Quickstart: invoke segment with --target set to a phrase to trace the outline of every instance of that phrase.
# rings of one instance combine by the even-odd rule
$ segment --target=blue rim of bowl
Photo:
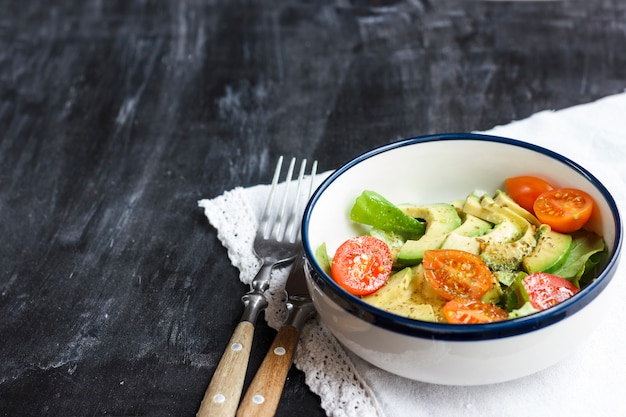
[[[485,340],[516,336],[544,328],[558,322],[580,310],[598,296],[603,289],[608,285],[616,270],[622,243],[622,226],[618,208],[611,194],[597,178],[577,163],[551,150],[529,143],[513,139],[496,136],[470,133],[450,133],[422,136],[396,141],[373,149],[355,158],[339,168],[327,177],[315,191],[308,203],[303,216],[302,225],[302,240],[307,261],[308,275],[316,286],[327,296],[346,311],[358,318],[382,328],[394,332],[427,339],[458,341]],[[549,309],[527,316],[494,323],[465,325],[427,322],[403,317],[377,308],[348,293],[339,286],[322,270],[314,259],[314,250],[309,245],[307,224],[309,223],[312,210],[323,191],[347,170],[367,159],[390,150],[419,143],[435,141],[453,141],[455,140],[474,140],[494,142],[520,147],[546,155],[566,165],[586,178],[603,196],[610,208],[616,233],[614,247],[608,258],[607,263],[597,278],[575,296]]]

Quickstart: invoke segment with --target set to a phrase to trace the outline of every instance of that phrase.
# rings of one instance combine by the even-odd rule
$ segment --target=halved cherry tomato
[[[444,298],[448,300],[456,298],[465,298],[480,299],[492,287],[492,278],[491,273],[486,264],[476,255],[465,251],[449,249],[429,250],[424,252],[423,261],[424,275],[427,281],[435,291]]]
[[[360,296],[374,292],[384,285],[389,277],[392,269],[392,256],[388,245],[380,239],[370,236],[358,236],[345,241],[337,250],[332,260],[331,272],[334,280],[343,288],[352,294]]]
[[[553,230],[563,233],[569,233],[581,229],[588,221],[593,211],[594,201],[590,195],[581,190],[570,188],[561,188],[542,193],[536,200],[534,204],[534,212],[538,219],[543,223],[550,225]]]
[[[456,298],[447,302],[442,308],[443,315],[448,323],[457,324],[467,324],[486,323],[505,320],[509,317],[507,312],[494,304],[475,299],[461,298]]]
[[[522,284],[528,294],[531,305],[535,308],[541,310],[551,307],[569,298],[579,292],[579,288],[566,279],[558,276],[541,272],[528,275],[522,280]]]
[[[532,176],[519,176],[505,179],[505,186],[507,194],[518,204],[528,211],[532,213],[534,203],[538,196],[544,192],[554,189],[552,185],[546,181],[540,178]]]

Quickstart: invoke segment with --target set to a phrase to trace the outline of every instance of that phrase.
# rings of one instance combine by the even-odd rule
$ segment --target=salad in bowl
[[[361,154],[331,173],[314,192],[303,215],[302,234],[308,287],[319,318],[344,347],[371,364],[410,379],[446,385],[475,385],[507,381],[537,372],[563,359],[584,342],[614,305],[606,301],[619,261],[623,237],[621,217],[613,196],[597,178],[579,164],[551,150],[522,141],[487,135],[461,133],[423,136],[389,143]]]
[[[316,258],[325,271],[346,291],[381,309],[413,319],[456,324],[486,323],[524,316],[549,308],[569,298],[593,280],[605,261],[607,252],[603,237],[583,228],[591,217],[595,203],[592,197],[582,190],[557,187],[535,176],[520,176],[505,179],[506,190],[497,190],[492,194],[474,190],[464,198],[445,203],[395,205],[377,192],[366,189],[357,197],[349,215],[351,221],[362,225],[364,233],[350,238],[340,245],[334,255],[329,255],[324,244],[317,249]]]

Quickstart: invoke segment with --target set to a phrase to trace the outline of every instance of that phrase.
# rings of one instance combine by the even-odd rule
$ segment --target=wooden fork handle
[[[235,415],[243,387],[249,360],[254,330],[254,325],[247,321],[241,321],[235,329],[227,347],[224,352],[208,387],[196,416],[201,417],[231,417]]]
[[[286,325],[280,329],[252,381],[245,395],[237,412],[236,417],[270,417],[274,415],[279,403],[288,372],[291,366],[293,357],[299,338],[299,333],[297,327]]]

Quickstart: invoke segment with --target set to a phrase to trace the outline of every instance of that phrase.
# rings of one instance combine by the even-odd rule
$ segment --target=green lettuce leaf
[[[604,240],[598,234],[582,230],[574,233],[570,251],[566,259],[560,267],[550,273],[560,276],[569,280],[578,287],[583,283],[587,283],[593,278],[592,274],[596,265],[602,262],[606,248]]]
[[[317,262],[324,271],[329,275],[331,275],[331,265],[332,261],[330,255],[329,257],[325,241],[317,248],[314,255]]]

